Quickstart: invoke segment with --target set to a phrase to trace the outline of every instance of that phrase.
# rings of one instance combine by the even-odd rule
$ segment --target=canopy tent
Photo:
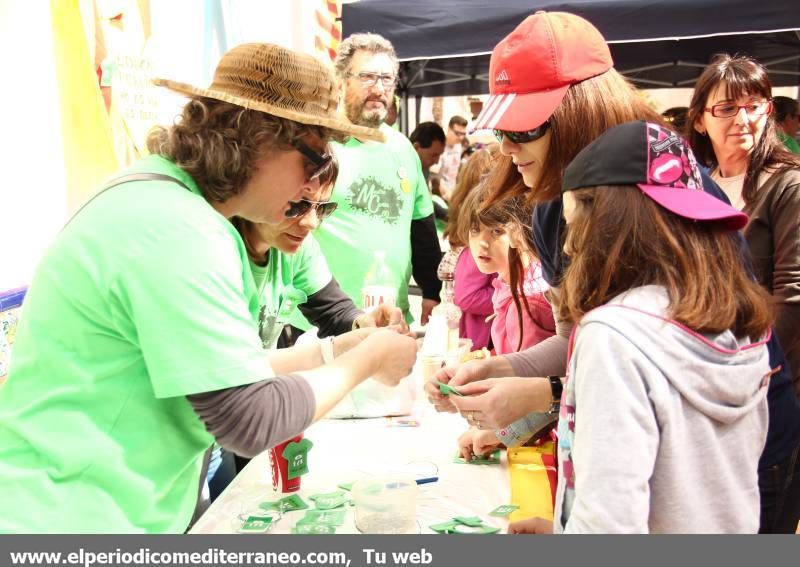
[[[444,96],[488,93],[488,64],[492,47],[530,14],[541,9],[576,13],[591,21],[609,41],[616,68],[643,88],[672,87],[691,87],[702,69],[716,52],[745,54],[756,58],[769,69],[771,79],[776,86],[797,86],[800,82],[800,10],[797,0],[617,0],[576,0],[567,2],[506,0],[487,2],[483,0],[363,0],[343,6],[343,36],[360,31],[374,31],[392,41],[401,61],[400,92],[407,96]]]

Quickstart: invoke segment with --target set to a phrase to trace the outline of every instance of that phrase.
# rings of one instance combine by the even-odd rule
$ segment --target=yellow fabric
[[[92,67],[87,40],[81,18],[78,0],[51,0],[51,18],[55,44],[54,56],[58,87],[68,208],[70,213],[75,210],[93,193],[100,183],[117,169],[117,162],[114,155],[110,125],[101,94],[96,74]]]
[[[554,444],[549,442],[537,447],[522,447],[508,450],[507,454],[508,458],[511,489],[511,503],[520,507],[508,518],[511,522],[534,517],[539,517],[549,520],[553,519],[553,512],[551,485],[547,473],[547,468],[543,463],[542,454],[554,454]]]

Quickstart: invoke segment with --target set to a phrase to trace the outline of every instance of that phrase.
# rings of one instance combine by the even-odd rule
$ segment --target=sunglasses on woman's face
[[[327,201],[321,202],[302,199],[298,201],[289,203],[289,209],[285,212],[285,217],[290,218],[297,218],[305,215],[313,208],[316,212],[317,217],[320,222],[332,214],[336,209],[338,205],[336,202]]]
[[[325,173],[330,166],[333,158],[332,154],[319,154],[299,139],[292,143],[293,147],[305,156],[309,161],[312,167],[307,169],[306,178],[306,182],[310,182]]]
[[[544,136],[550,126],[549,121],[536,128],[525,131],[511,131],[495,129],[494,133],[498,141],[502,143],[505,136],[507,138],[512,142],[516,144],[523,144],[537,140]]]

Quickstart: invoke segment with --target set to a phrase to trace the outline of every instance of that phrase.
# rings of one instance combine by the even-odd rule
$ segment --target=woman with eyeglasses
[[[756,278],[772,295],[776,311],[774,330],[786,355],[792,373],[795,394],[800,392],[800,158],[787,150],[778,138],[776,122],[770,116],[772,109],[772,88],[766,69],[751,58],[719,55],[702,73],[696,84],[689,110],[687,137],[699,161],[710,169],[711,176],[725,192],[733,205],[748,214],[750,219],[743,231],[750,250]],[[767,444],[759,473],[762,497],[761,533],[794,533],[800,516],[800,411],[784,396],[786,412],[777,411],[773,404],[770,408],[771,429],[780,431],[783,448]]]

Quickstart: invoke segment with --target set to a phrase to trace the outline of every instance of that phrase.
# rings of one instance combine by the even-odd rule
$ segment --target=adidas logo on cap
[[[510,84],[511,81],[507,72],[504,68],[497,75],[495,79],[495,84]]]

